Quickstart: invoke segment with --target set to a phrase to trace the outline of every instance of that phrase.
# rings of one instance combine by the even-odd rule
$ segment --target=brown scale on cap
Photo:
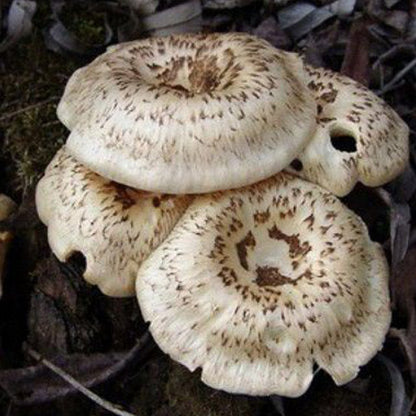
[[[68,83],[58,109],[58,116],[71,131],[67,145],[68,151],[90,169],[117,182],[154,192],[175,193],[198,193],[244,186],[272,175],[286,167],[305,145],[316,127],[316,105],[306,85],[303,62],[297,55],[277,50],[266,42],[250,35],[239,33],[226,34],[178,35],[162,38],[152,38],[131,42],[114,47],[85,67],[75,72]]]
[[[101,177],[86,168],[78,162],[62,148],[51,162],[37,187],[36,202],[40,218],[48,227],[48,237],[51,248],[60,261],[66,261],[73,252],[81,252],[86,258],[86,270],[84,276],[87,281],[98,286],[104,293],[114,296],[130,296],[134,294],[134,283],[137,271],[142,261],[164,240],[188,206],[192,198],[188,196],[178,196],[154,194],[133,189]]]
[[[318,115],[316,132],[302,153],[293,161],[291,170],[298,175],[322,186],[339,196],[343,196],[350,192],[358,181],[370,186],[379,186],[391,180],[402,172],[408,162],[409,153],[408,144],[408,128],[391,107],[362,85],[344,76],[325,69],[306,66],[309,79],[308,86],[315,97]]]
[[[334,196],[315,185],[284,172],[265,181],[237,190],[197,197],[164,242],[152,253],[139,270],[137,282],[137,295],[144,318],[151,323],[150,329],[156,341],[163,350],[191,370],[202,367],[202,380],[213,387],[232,392],[259,395],[276,394],[296,397],[306,391],[312,379],[314,362],[329,373],[338,384],[346,383],[356,376],[360,366],[368,362],[381,346],[390,323],[390,312],[387,280],[388,268],[380,247],[371,241],[363,222]]]

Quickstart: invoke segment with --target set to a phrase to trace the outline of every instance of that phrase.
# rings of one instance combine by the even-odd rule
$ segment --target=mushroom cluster
[[[338,385],[350,381],[381,347],[391,319],[388,288],[388,266],[381,247],[370,239],[364,222],[338,200],[359,181],[370,186],[382,185],[402,172],[408,160],[408,128],[393,110],[366,88],[339,74],[306,66],[298,55],[275,49],[265,41],[243,33],[183,35],[146,39],[118,45],[72,74],[58,108],[58,117],[70,131],[66,145],[55,156],[38,185],[36,197],[39,216],[48,227],[49,244],[61,262],[77,251],[86,257],[85,279],[110,296],[130,296],[136,293],[143,316],[160,348],[192,371],[200,367],[205,384],[231,392],[259,395],[278,394],[293,397],[303,394],[312,381],[315,365],[329,373]]]

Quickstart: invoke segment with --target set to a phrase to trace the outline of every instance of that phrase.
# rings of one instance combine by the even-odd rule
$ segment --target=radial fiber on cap
[[[87,281],[98,286],[106,294],[113,296],[130,296],[134,294],[134,283],[138,269],[142,261],[163,241],[187,207],[191,200],[190,196],[172,196],[156,194],[135,190],[103,178],[89,170],[79,163],[62,148],[51,162],[37,187],[36,198],[37,209],[41,219],[48,227],[48,240],[53,252],[60,261],[66,261],[70,255],[78,251],[86,257],[86,270],[84,276]]]
[[[275,177],[243,189],[199,197],[193,202],[167,239],[146,259],[139,271],[136,286],[139,303],[145,320],[150,322],[150,331],[162,350],[191,370],[202,367],[202,380],[210,386],[231,392],[255,395],[276,394],[293,397],[303,394],[311,383],[314,363],[329,373],[338,385],[346,383],[356,376],[360,366],[366,364],[381,347],[390,322],[387,263],[379,245],[370,240],[364,223],[332,195],[315,185],[282,172]]]
[[[308,145],[297,158],[292,170],[302,177],[324,187],[340,197],[350,192],[358,181],[370,186],[379,186],[391,180],[402,172],[408,162],[409,152],[408,127],[392,108],[365,87],[349,78],[325,69],[307,67],[309,79],[308,85],[316,100],[318,112],[318,125],[316,131]]]
[[[306,85],[303,63],[297,55],[277,50],[265,41],[243,33],[230,34],[178,35],[134,41],[114,48],[74,73],[68,83],[58,109],[58,117],[71,131],[67,144],[68,151],[87,167],[103,176],[129,186],[154,192],[178,193],[201,193],[244,186],[270,176],[285,168],[307,143],[316,127],[316,105]]]

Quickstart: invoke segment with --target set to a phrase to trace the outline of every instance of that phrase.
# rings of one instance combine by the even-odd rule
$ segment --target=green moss
[[[0,191],[5,192],[18,199],[22,192],[33,185],[40,176],[57,149],[63,144],[67,134],[66,130],[58,121],[56,115],[56,106],[69,76],[81,63],[67,57],[61,56],[47,50],[44,41],[41,31],[45,26],[50,13],[47,4],[44,0],[39,2],[34,28],[32,34],[18,43],[4,54],[3,60],[4,70],[0,78],[0,89],[3,101],[0,105],[0,155]]]
[[[8,158],[11,162],[6,169],[6,175],[11,178],[9,185],[16,191],[25,191],[36,183],[50,159],[65,140],[65,132],[63,128],[56,119],[55,112],[55,105],[51,103],[27,110],[15,116],[12,122],[5,127],[4,152],[4,157]]]
[[[79,39],[86,44],[90,45],[94,45],[103,43],[105,39],[105,17],[104,13],[93,9],[87,5],[83,7],[78,3],[76,7],[68,5],[64,8],[62,15],[60,17],[65,26]]]

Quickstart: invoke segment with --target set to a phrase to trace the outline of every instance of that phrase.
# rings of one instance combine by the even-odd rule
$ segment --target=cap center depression
[[[230,48],[218,51],[218,55],[214,55],[207,47],[203,46],[191,53],[185,52],[178,56],[174,56],[166,57],[164,49],[158,49],[158,53],[155,60],[142,67],[141,75],[144,80],[156,88],[164,87],[169,89],[178,91],[184,95],[189,97],[195,94],[201,94],[216,91],[221,91],[231,86],[241,70],[240,64],[235,64],[235,56],[233,52]]]

